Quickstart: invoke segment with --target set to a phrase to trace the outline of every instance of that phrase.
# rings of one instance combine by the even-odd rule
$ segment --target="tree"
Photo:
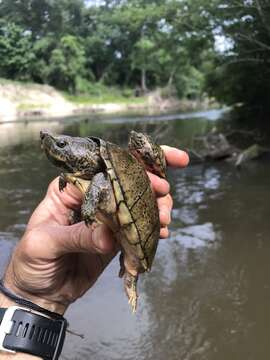
[[[12,22],[22,30],[22,39],[26,37],[31,47],[30,53],[33,59],[26,73],[32,80],[43,83],[48,83],[63,89],[68,89],[73,92],[78,90],[78,83],[84,81],[84,88],[87,89],[87,81],[97,81],[109,85],[124,87],[140,87],[144,92],[150,89],[171,85],[177,88],[179,94],[193,96],[200,96],[204,79],[202,65],[203,61],[202,55],[208,49],[213,47],[213,24],[214,15],[211,11],[218,0],[154,0],[150,1],[138,0],[106,0],[97,5],[86,6],[85,2],[81,0],[1,0],[0,5],[0,16],[7,22]]]
[[[208,90],[222,100],[230,104],[240,102],[252,107],[264,109],[268,108],[270,88],[270,7],[269,1],[265,0],[224,0],[220,0],[217,10],[213,17],[220,36],[223,36],[227,48],[221,52],[217,53],[216,60],[216,70],[208,76]]]
[[[29,33],[13,23],[8,23],[1,19],[0,28],[0,56],[1,60],[0,65],[0,72],[1,76],[11,79],[30,79],[30,69],[33,62],[34,58],[33,50],[31,40]]]
[[[0,3],[0,18],[4,18],[15,23],[31,33],[31,34],[34,39],[38,39],[43,36],[49,33],[53,33],[59,37],[65,33],[74,34],[81,25],[84,7],[84,2],[81,0],[2,0]]]
[[[77,89],[77,84],[80,78],[83,78],[85,75],[85,70],[84,66],[85,62],[85,57],[83,48],[79,39],[71,35],[67,35],[62,37],[58,46],[52,51],[50,60],[50,64],[48,72],[49,82],[60,89],[68,89],[70,92],[75,93]]]
[[[153,56],[154,56],[155,47],[155,43],[148,38],[146,37],[141,37],[137,43],[135,44],[134,49],[135,50],[132,57],[133,57],[132,66],[133,69],[139,69],[141,72],[141,88],[144,93],[147,91],[146,76],[147,69],[148,70],[152,70],[153,68],[153,61],[151,61]]]

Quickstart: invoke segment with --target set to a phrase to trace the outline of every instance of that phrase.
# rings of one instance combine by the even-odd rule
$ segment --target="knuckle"
[[[48,187],[48,189],[47,193],[50,194],[54,193],[57,188],[58,190],[58,187],[59,177],[58,177],[53,180],[51,182]]]
[[[70,235],[71,241],[71,245],[73,249],[80,251],[84,251],[89,250],[90,245],[90,241],[86,242],[86,233],[87,229],[85,225],[83,224],[81,224],[78,226],[79,225],[72,227],[71,232],[71,237]],[[90,240],[90,236],[89,239]]]
[[[35,228],[28,230],[25,234],[22,240],[19,244],[19,245],[21,252],[25,257],[30,258],[35,257],[36,253],[37,253],[38,249],[37,243],[41,241],[46,243],[48,240],[48,233],[45,231],[40,231],[42,230],[38,228]]]

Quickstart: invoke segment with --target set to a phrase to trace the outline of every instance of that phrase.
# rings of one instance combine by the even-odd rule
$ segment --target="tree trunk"
[[[172,69],[171,74],[170,72],[170,76],[168,80],[167,86],[171,87],[170,86],[172,85],[174,77],[176,70],[177,69]]]
[[[146,93],[147,92],[146,79],[146,70],[143,68],[141,72],[141,88],[143,93]]]

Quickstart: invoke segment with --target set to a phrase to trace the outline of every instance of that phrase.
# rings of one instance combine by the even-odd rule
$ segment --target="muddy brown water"
[[[140,278],[139,286],[140,300],[137,315],[132,315],[123,292],[122,283],[118,278],[118,259],[114,260],[94,287],[68,310],[67,317],[74,330],[85,335],[84,340],[68,334],[63,353],[62,359],[79,360],[83,359],[100,360],[196,360],[265,360],[270,358],[270,168],[268,160],[262,160],[251,163],[239,172],[234,171],[230,165],[223,163],[191,166],[184,170],[170,170],[169,174],[174,200],[173,220],[170,228],[171,234],[169,239],[160,243],[152,272]],[[186,147],[190,146],[194,135],[203,133],[218,124],[219,113],[211,112],[186,116],[137,118],[133,119],[119,118],[69,120],[56,122],[0,125],[0,269],[2,273],[11,250],[22,234],[31,212],[44,195],[47,185],[57,174],[57,170],[50,165],[40,150],[38,139],[38,131],[44,127],[69,134],[85,136],[92,134],[126,145],[129,129],[144,130],[157,136],[161,142]]]

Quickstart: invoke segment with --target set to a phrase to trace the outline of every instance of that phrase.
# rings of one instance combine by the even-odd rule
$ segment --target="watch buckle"
[[[12,350],[6,349],[3,344],[5,340],[6,335],[10,334],[12,330],[13,324],[12,318],[16,310],[23,309],[23,310],[25,309],[20,307],[14,306],[10,306],[12,307],[7,308],[2,321],[0,325],[0,351],[6,352],[10,353],[15,354],[16,352]]]

